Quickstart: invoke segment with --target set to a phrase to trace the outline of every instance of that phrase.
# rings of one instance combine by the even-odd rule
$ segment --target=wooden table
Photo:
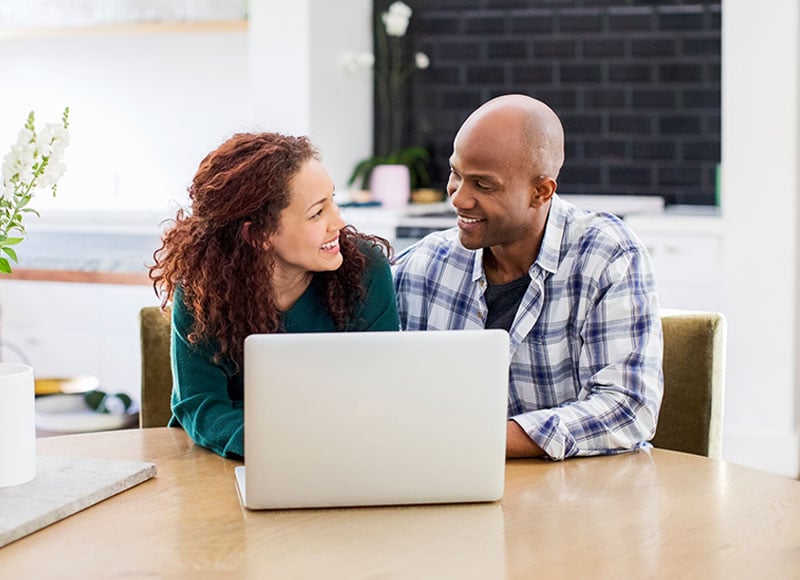
[[[720,461],[662,450],[554,463],[542,460],[509,460],[503,501],[492,504],[251,512],[241,508],[235,488],[234,469],[239,463],[194,446],[182,430],[162,428],[52,437],[38,440],[39,454],[151,461],[158,463],[157,477],[0,549],[0,576],[11,579],[38,577],[115,578],[173,577],[386,578],[722,578],[784,578],[800,576],[800,482]]]

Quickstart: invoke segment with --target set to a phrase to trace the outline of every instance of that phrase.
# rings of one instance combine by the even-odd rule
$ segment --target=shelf
[[[247,32],[248,24],[247,20],[215,20],[213,21],[203,21],[145,22],[121,24],[109,24],[67,27],[9,28],[0,28],[0,41],[5,40],[52,38],[69,38],[108,37],[124,35],[129,36],[156,34],[182,34],[228,32]]]

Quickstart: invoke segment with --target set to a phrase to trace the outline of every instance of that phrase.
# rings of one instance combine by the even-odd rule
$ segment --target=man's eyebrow
[[[495,182],[499,181],[497,177],[493,174],[489,172],[462,172],[461,175],[462,178],[466,178],[474,180],[479,180]]]
[[[454,157],[452,155],[448,160],[450,169],[458,172],[461,178],[467,178],[473,180],[479,180],[488,181],[494,183],[500,183],[501,181],[496,175],[490,172],[465,172],[461,170],[456,170],[453,164]]]

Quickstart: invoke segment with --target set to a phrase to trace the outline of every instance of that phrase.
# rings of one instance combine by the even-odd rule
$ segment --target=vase
[[[35,392],[33,369],[28,365],[13,363],[0,363],[0,488],[23,484],[34,479],[36,470]]]
[[[383,207],[391,209],[403,208],[408,205],[410,194],[410,173],[408,167],[400,164],[385,164],[376,166],[373,170],[370,180],[370,189],[373,199],[380,201]]]

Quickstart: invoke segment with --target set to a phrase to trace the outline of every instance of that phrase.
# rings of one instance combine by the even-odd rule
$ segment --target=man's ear
[[[538,208],[550,201],[557,188],[557,182],[551,177],[544,175],[540,175],[534,179],[532,186],[531,207]]]

